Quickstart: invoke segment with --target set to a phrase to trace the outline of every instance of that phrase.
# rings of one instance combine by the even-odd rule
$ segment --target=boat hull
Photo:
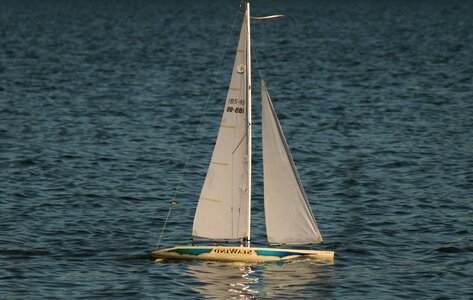
[[[247,247],[210,246],[181,246],[177,247],[164,249],[152,252],[152,256],[157,259],[184,260],[198,260],[215,261],[238,262],[259,262],[282,261],[297,259],[306,258],[321,262],[332,263],[334,258],[334,251],[307,250],[289,249],[269,248]]]

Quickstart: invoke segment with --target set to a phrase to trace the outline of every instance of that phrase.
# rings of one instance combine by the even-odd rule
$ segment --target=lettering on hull
[[[232,254],[247,255],[251,255],[253,254],[253,250],[247,249],[229,248],[225,249],[218,248],[214,248],[212,252],[218,254]]]

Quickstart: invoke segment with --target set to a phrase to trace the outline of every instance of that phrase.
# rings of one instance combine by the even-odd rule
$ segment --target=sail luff
[[[247,62],[246,60],[247,68],[247,126],[248,162],[248,208],[247,231],[246,246],[250,248],[251,232],[251,194],[252,172],[252,109],[251,103],[252,98],[251,91],[251,47],[250,16],[250,5],[247,1],[246,8],[247,37]]]
[[[267,235],[269,244],[297,244],[322,243],[322,238],[318,229],[305,192],[300,179],[273,105],[270,98],[264,82],[262,82],[263,130],[264,199]]]

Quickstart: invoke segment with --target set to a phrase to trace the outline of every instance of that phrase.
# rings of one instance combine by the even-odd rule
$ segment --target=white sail
[[[272,103],[264,83],[262,83],[262,100],[263,154],[264,176],[264,203],[266,222],[267,239],[270,244],[297,244],[322,243],[322,238],[317,226],[296,168]]]
[[[247,61],[247,27],[246,20],[243,20],[239,41],[230,84],[226,100],[226,104],[211,161],[198,203],[193,226],[193,237],[215,240],[236,240],[248,237],[249,202],[248,155],[248,147],[247,132],[248,128],[247,113]]]

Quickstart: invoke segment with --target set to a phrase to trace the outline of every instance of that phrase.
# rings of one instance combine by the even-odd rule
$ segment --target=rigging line
[[[227,51],[230,40],[233,33],[237,18],[240,14],[240,10],[242,5],[241,2],[234,19],[233,24],[227,39],[222,56],[221,56],[219,64],[214,76],[213,82],[211,88],[200,117],[199,122],[194,132],[193,140],[189,151],[179,180],[172,199],[162,230],[156,245],[156,250],[158,249],[164,233],[173,205],[176,204],[175,200],[181,184],[186,168],[190,159],[191,154],[197,138],[197,133],[201,126],[203,118],[205,114],[218,77],[225,55]]]
[[[156,245],[156,250],[158,250],[162,237],[164,233],[165,228],[171,212],[173,204],[171,202],[171,204],[168,211],[163,227],[158,241]]]
[[[232,155],[237,151],[244,140],[247,136],[247,134],[245,134],[238,143],[234,150],[233,149]]]

